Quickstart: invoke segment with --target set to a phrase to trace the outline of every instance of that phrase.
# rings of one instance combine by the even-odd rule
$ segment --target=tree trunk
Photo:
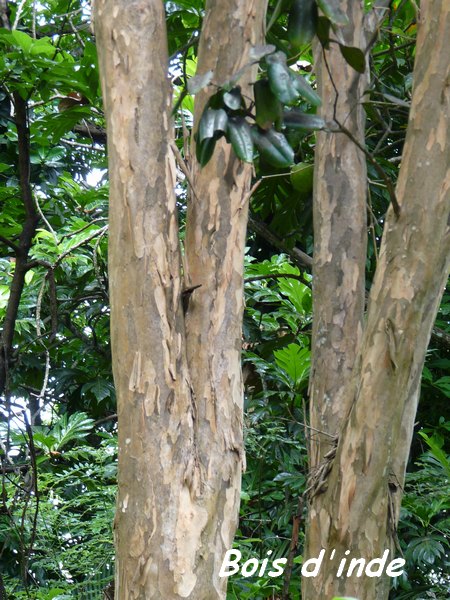
[[[115,525],[116,549],[116,599],[121,600],[179,599],[212,600],[225,599],[226,579],[218,576],[224,554],[231,545],[237,523],[243,446],[242,442],[241,323],[243,301],[242,276],[246,220],[245,194],[250,186],[251,170],[234,157],[229,146],[220,143],[209,165],[201,172],[195,168],[195,183],[186,228],[186,262],[182,273],[174,190],[175,167],[170,148],[173,135],[164,8],[161,0],[97,0],[95,22],[107,124],[110,180],[110,226],[109,259],[113,369],[118,401],[119,451],[119,487]],[[262,42],[266,2],[237,0],[212,0],[208,4],[201,38],[198,72],[214,69],[214,82],[222,83],[248,61],[249,47]],[[182,308],[182,289],[191,285],[201,285],[190,298],[186,319]],[[249,80],[257,74],[252,67],[242,81],[245,93],[250,96]],[[196,102],[197,119],[207,96],[203,93]]]
[[[336,595],[354,596],[361,600],[380,600],[388,597],[389,579],[385,577],[336,576],[341,559],[363,558],[367,561],[382,557],[386,549],[393,549],[406,467],[420,387],[420,377],[431,330],[448,274],[450,254],[449,216],[450,206],[450,174],[448,170],[450,146],[449,118],[450,98],[448,53],[446,47],[450,34],[450,7],[445,0],[429,0],[421,3],[412,104],[407,136],[396,194],[401,211],[398,218],[390,207],[386,221],[379,262],[371,292],[366,327],[356,356],[353,374],[343,391],[345,408],[335,457],[325,486],[317,490],[311,502],[306,558],[318,555],[322,547],[326,552],[318,576],[304,579],[303,596],[305,600],[330,598]],[[312,427],[327,425],[313,420]],[[312,417],[322,411],[320,407],[312,411]],[[316,303],[328,300],[315,296]]]

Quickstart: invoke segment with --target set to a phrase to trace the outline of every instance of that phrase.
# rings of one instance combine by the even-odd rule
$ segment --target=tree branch
[[[286,245],[284,241],[275,234],[271,232],[267,226],[263,223],[254,219],[253,217],[249,216],[248,221],[248,228],[255,233],[261,236],[263,239],[276,248],[287,254],[294,262],[302,267],[312,268],[313,258],[299,249],[295,247],[291,249]]]
[[[15,252],[16,262],[8,303],[2,329],[0,352],[0,394],[4,392],[7,383],[8,367],[13,341],[20,300],[24,285],[29,253],[39,220],[39,216],[34,205],[30,180],[30,158],[29,135],[27,108],[27,103],[18,92],[14,92],[13,97],[15,112],[15,121],[18,138],[18,164],[20,195],[25,211],[25,219]],[[3,5],[0,9],[0,16],[4,18]]]

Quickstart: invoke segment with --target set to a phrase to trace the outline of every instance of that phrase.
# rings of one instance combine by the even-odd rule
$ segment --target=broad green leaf
[[[37,40],[33,40],[32,44],[29,50],[30,55],[43,55],[52,58],[56,55],[57,51],[55,47],[52,42],[51,38],[47,37],[44,37]]]
[[[277,132],[272,129],[265,132],[255,127],[251,128],[253,140],[260,154],[270,165],[281,168],[290,166],[294,161],[294,152],[283,134]]]
[[[85,395],[88,391],[92,393],[99,402],[107,398],[111,397],[112,393],[112,389],[110,384],[107,380],[96,379],[95,381],[84,384],[81,389],[81,395]]]
[[[234,151],[238,157],[245,162],[252,163],[253,161],[253,142],[250,127],[244,118],[240,117],[232,117],[228,119],[227,136],[232,146]]]
[[[294,84],[300,95],[314,106],[321,106],[321,100],[317,93],[312,89],[310,85],[305,78],[298,74],[291,72],[292,74]]]
[[[362,50],[356,47],[346,46],[339,43],[340,52],[341,50],[342,55],[348,64],[359,73],[364,73],[366,68],[366,63],[365,56]]]
[[[341,9],[339,5],[339,0],[317,0],[317,4],[323,13],[333,24],[338,25],[349,25],[349,20],[347,16]]]
[[[294,48],[298,48],[311,42],[316,32],[318,14],[316,0],[294,0],[292,6],[289,16],[287,33],[289,41]]]
[[[196,157],[200,165],[203,167],[208,163],[211,158],[213,154],[216,142],[216,138],[206,138],[201,142],[196,142]]]
[[[322,118],[316,115],[305,113],[297,109],[291,109],[293,110],[288,110],[283,113],[283,119],[284,125],[288,128],[307,132],[317,130],[324,129],[326,124]]]
[[[275,361],[289,376],[296,387],[306,380],[309,374],[310,364],[310,352],[307,348],[303,348],[297,344],[292,343],[285,347],[274,352]]]
[[[298,163],[291,168],[291,183],[294,189],[302,193],[302,196],[308,196],[311,194],[313,187],[313,183],[314,165],[306,163]]]
[[[434,382],[434,386],[438,387],[445,395],[448,398],[450,398],[450,376],[445,376],[440,378]]]
[[[241,88],[238,86],[223,94],[223,101],[226,106],[232,110],[239,110],[241,107],[243,101],[241,93]]]
[[[256,114],[255,120],[258,126],[262,129],[266,130],[271,128],[274,123],[277,128],[282,119],[282,106],[280,102],[273,92],[267,79],[260,79],[254,85],[254,90]]]
[[[284,104],[290,104],[296,101],[299,95],[299,91],[294,78],[293,77],[293,73],[288,67],[286,61],[286,55],[282,52],[277,52],[266,57],[267,69],[268,77],[271,89],[278,99]]]
[[[447,456],[446,452],[442,449],[442,445],[441,441],[434,436],[430,437],[422,431],[418,431],[419,435],[423,438],[429,447],[434,458],[439,462],[446,472],[448,477],[450,477],[450,461]]]
[[[34,42],[33,38],[24,32],[17,29],[11,32],[11,37],[15,45],[20,48],[26,53],[29,51]]]
[[[84,440],[85,436],[91,431],[94,423],[93,419],[89,418],[85,413],[81,412],[71,414],[67,419],[67,414],[63,415],[52,430],[52,435],[56,437],[57,441],[54,450],[60,450],[70,442],[78,440]]]
[[[25,282],[28,286],[30,284],[33,279],[35,271],[32,269],[30,269],[26,272],[25,277]]]
[[[323,48],[328,49],[329,47],[330,33],[330,29],[331,25],[330,20],[323,16],[319,16],[317,23],[316,34]]]
[[[286,296],[288,297],[298,314],[302,314],[305,312],[303,305],[305,293],[307,295],[311,294],[309,288],[304,284],[296,279],[285,277],[287,278],[281,278],[278,283],[280,291]]]
[[[222,109],[214,110],[216,109],[208,108],[204,111],[200,120],[198,132],[198,142],[202,142],[207,138],[211,138],[215,137],[216,133],[220,132],[224,133],[226,131],[228,119],[227,113]]]

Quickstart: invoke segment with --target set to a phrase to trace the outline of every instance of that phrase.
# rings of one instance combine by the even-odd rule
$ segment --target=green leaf
[[[444,394],[447,398],[450,398],[450,376],[445,376],[440,378],[434,382],[434,386],[438,387]]]
[[[84,384],[81,389],[81,395],[83,396],[88,391],[92,393],[99,402],[107,398],[111,397],[112,393],[112,389],[110,384],[108,381],[100,379],[95,380],[95,381]]]
[[[327,49],[329,48],[330,32],[331,23],[327,18],[323,16],[319,16],[316,30],[316,34],[323,48]]]
[[[222,109],[215,110],[215,109],[208,108],[204,111],[200,120],[198,132],[198,142],[201,142],[207,138],[212,138],[216,136],[217,132],[225,132],[227,128],[228,117],[226,112]]]
[[[261,157],[272,166],[282,168],[290,166],[294,161],[294,152],[283,134],[277,132],[272,129],[265,132],[255,127],[251,127],[252,137]]]
[[[298,163],[291,168],[291,183],[294,189],[302,193],[302,196],[308,196],[311,194],[313,187],[313,181],[314,165],[306,163]]]
[[[341,50],[342,55],[348,64],[359,73],[364,73],[366,68],[366,63],[365,56],[362,50],[356,47],[346,46],[339,43],[340,52]]]
[[[292,343],[284,348],[274,351],[275,361],[289,376],[295,385],[297,386],[306,380],[309,374],[310,366],[310,352],[307,348],[303,348],[297,344]]]
[[[211,158],[213,154],[216,142],[216,138],[206,138],[201,142],[196,144],[196,157],[202,168],[208,163]]]
[[[289,15],[287,32],[289,41],[294,48],[298,48],[311,42],[316,32],[318,14],[316,0],[294,0]]]
[[[232,110],[238,110],[241,108],[243,99],[242,100],[241,89],[239,85],[228,92],[223,93],[223,101],[226,106]]]
[[[15,30],[11,32],[11,37],[15,46],[22,49],[26,53],[29,51],[34,42],[33,38],[24,32],[19,30]]]
[[[300,95],[314,106],[321,106],[321,99],[319,95],[312,89],[310,85],[305,78],[298,74],[292,72],[294,84]]]
[[[33,40],[33,42],[29,49],[30,55],[41,55],[46,56],[50,58],[53,58],[57,52],[56,48],[54,46],[50,37],[44,37],[37,40]]]
[[[304,314],[304,299],[305,295],[310,295],[310,289],[304,284],[296,279],[285,277],[287,278],[280,278],[279,283],[278,281],[280,291],[288,298],[298,314]]]
[[[251,129],[249,125],[243,117],[233,117],[228,119],[227,136],[238,158],[245,162],[249,163],[253,163],[253,143]]]
[[[324,129],[326,125],[325,121],[319,116],[311,114],[305,113],[297,109],[292,109],[283,113],[283,119],[284,125],[288,128],[305,132]]]
[[[346,14],[340,9],[339,4],[339,0],[317,0],[317,4],[323,13],[333,24],[338,25],[349,25],[349,20]]]
[[[84,440],[86,435],[91,431],[94,423],[93,419],[88,418],[86,414],[82,412],[74,413],[67,419],[67,414],[63,415],[53,429],[52,433],[57,439],[55,450],[60,450],[70,442],[78,440]]]
[[[282,106],[280,102],[273,92],[268,80],[264,78],[258,81],[254,85],[254,90],[256,114],[255,120],[258,126],[262,129],[266,130],[272,127],[273,123],[277,128],[282,119]]]
[[[224,134],[227,129],[228,120],[228,116],[223,108],[218,109],[206,108],[200,120],[198,131],[196,135],[196,156],[198,161],[202,167],[206,165],[211,158],[214,151],[216,141]]]
[[[270,86],[273,92],[280,101],[284,104],[290,104],[297,100],[299,93],[292,71],[287,67],[286,56],[283,52],[277,52],[266,57],[267,69]]]

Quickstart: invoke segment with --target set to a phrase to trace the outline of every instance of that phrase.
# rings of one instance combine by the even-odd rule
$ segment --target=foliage
[[[115,435],[99,430],[93,435],[93,422],[82,413],[74,413],[68,418],[64,415],[50,428],[36,427],[34,433],[39,472],[36,489],[31,481],[32,492],[30,496],[28,472],[18,466],[8,474],[3,492],[4,510],[0,520],[0,542],[2,549],[2,572],[6,585],[15,598],[28,597],[17,574],[25,569],[32,574],[32,580],[42,588],[42,598],[51,598],[56,589],[71,597],[98,598],[101,590],[112,577],[113,561],[112,524],[117,466],[117,441]],[[22,452],[23,436],[13,423],[11,452]]]
[[[97,598],[112,573],[112,526],[116,466],[115,401],[110,363],[107,261],[107,211],[106,142],[94,37],[90,28],[89,4],[84,0],[49,0],[37,3],[11,3],[10,24],[18,23],[15,30],[0,29],[0,316],[3,333],[11,322],[15,333],[9,353],[1,414],[2,499],[0,505],[0,572],[13,598]],[[284,583],[297,598],[302,537],[293,540],[293,517],[305,515],[301,498],[306,487],[307,385],[310,362],[311,308],[311,276],[295,263],[294,248],[312,254],[312,178],[316,130],[326,126],[317,115],[311,39],[315,33],[326,50],[338,34],[342,16],[332,0],[276,0],[269,2],[267,46],[255,50],[253,59],[261,64],[253,104],[239,90],[239,72],[232,82],[215,82],[212,73],[195,77],[198,35],[205,14],[202,0],[166,1],[170,69],[174,84],[174,114],[177,146],[182,151],[187,142],[184,129],[192,126],[195,91],[213,85],[215,90],[197,131],[197,157],[205,165],[218,137],[225,136],[241,159],[254,162],[258,186],[250,202],[251,215],[269,235],[249,234],[246,267],[243,360],[245,383],[245,423],[247,467],[243,482],[241,518],[236,544],[246,557],[264,558],[272,550],[271,559],[288,556],[291,542],[297,544],[292,575],[276,578],[264,577],[230,578],[229,597],[258,599],[280,596]],[[398,536],[407,562],[406,577],[395,582],[392,598],[421,598],[428,592],[444,598],[448,593],[449,486],[450,296],[447,290],[436,323],[423,376],[422,394]],[[415,2],[395,0],[370,57],[371,81],[364,104],[367,116],[366,150],[395,183],[402,153],[411,94],[415,36]],[[385,183],[369,159],[369,188],[367,280],[370,287],[389,198]],[[26,253],[22,243],[32,211],[25,201],[19,163],[26,156],[15,113],[21,101],[26,103],[29,140],[29,184],[36,217]],[[187,179],[181,174],[177,185],[180,219],[186,213]],[[358,51],[341,45],[343,56],[358,71],[363,67]],[[11,321],[14,289],[23,268],[23,283],[15,318]],[[304,20],[300,9],[307,6],[312,20]],[[283,241],[282,254],[273,239]]]

